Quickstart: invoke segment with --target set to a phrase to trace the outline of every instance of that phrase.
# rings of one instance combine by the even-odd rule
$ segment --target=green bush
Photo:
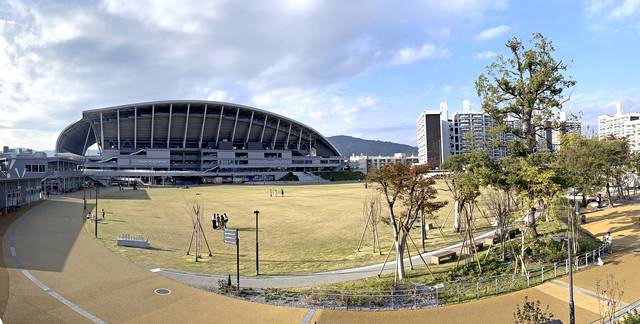
[[[446,276],[448,280],[453,280],[457,278],[473,276],[473,277],[481,275],[486,276],[492,276],[502,274],[512,270],[512,266],[508,263],[502,262],[497,255],[498,249],[493,249],[487,252],[490,254],[485,257],[480,254],[480,264],[482,268],[482,274],[479,270],[477,261],[474,260],[464,264],[461,264],[449,270]]]
[[[622,317],[621,323],[624,324],[640,324],[640,314],[637,309],[635,309],[626,314]]]
[[[286,175],[279,179],[277,180],[280,181],[299,181],[299,180],[298,176],[297,176],[291,172],[288,172]]]
[[[319,176],[324,179],[331,181],[360,181],[365,179],[365,175],[361,172],[357,171],[320,171],[318,172],[313,172],[314,175]]]

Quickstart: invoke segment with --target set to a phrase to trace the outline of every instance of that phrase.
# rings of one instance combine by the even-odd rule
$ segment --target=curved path
[[[336,283],[372,277],[377,275],[382,267],[383,263],[354,268],[307,274],[249,277],[240,276],[241,286],[255,288],[280,288],[303,287]],[[206,274],[187,272],[170,269],[157,268],[149,270],[151,271],[192,286],[197,287],[216,287],[219,279],[227,279],[227,276]],[[462,243],[458,243],[440,249],[425,253],[422,253],[422,257],[428,262],[431,255],[448,250],[460,251]],[[387,262],[382,273],[386,273],[394,271],[396,264],[396,260]],[[411,257],[413,264],[417,267],[425,266],[419,255]],[[476,237],[476,240],[480,240],[491,235],[495,232],[491,231]],[[408,257],[404,261],[407,268],[410,266]]]
[[[508,294],[452,306],[417,310],[377,312],[363,312],[324,310],[310,311],[306,309],[279,307],[251,303],[214,294],[186,286],[137,266],[106,249],[83,229],[82,206],[79,200],[64,196],[38,204],[22,215],[16,214],[0,220],[0,230],[5,233],[2,248],[4,256],[0,270],[0,308],[2,320],[9,323],[67,323],[99,321],[161,323],[165,322],[272,323],[299,323],[303,322],[340,323],[402,322],[407,323],[441,322],[446,323],[512,323],[516,303],[521,303],[525,295],[550,305],[550,309],[560,320],[567,321],[566,288],[562,280],[555,280],[536,287]],[[593,297],[597,278],[603,280],[606,273],[614,273],[618,281],[624,282],[625,294],[622,300],[628,304],[640,298],[640,282],[636,278],[637,269],[640,265],[640,257],[628,250],[606,260],[607,265],[578,273],[575,277],[577,322],[582,323],[596,319],[597,300]],[[638,204],[589,215],[592,222],[585,227],[598,236],[610,229],[614,234],[614,247],[637,248],[640,237],[640,227],[637,223]],[[167,296],[154,295],[155,288],[168,288],[173,292]]]

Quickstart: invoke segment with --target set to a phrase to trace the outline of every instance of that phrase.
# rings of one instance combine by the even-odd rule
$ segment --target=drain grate
[[[170,290],[166,288],[158,288],[154,290],[154,293],[158,295],[167,295],[171,294],[171,290]]]

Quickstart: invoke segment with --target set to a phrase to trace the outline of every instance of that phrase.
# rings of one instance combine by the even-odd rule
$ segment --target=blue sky
[[[170,99],[208,99],[234,102],[263,108],[298,119],[328,135],[343,134],[415,145],[415,120],[422,110],[437,108],[440,101],[447,101],[451,111],[459,110],[465,98],[477,109],[479,103],[473,82],[496,55],[505,54],[504,42],[513,35],[528,41],[533,32],[541,32],[555,43],[557,58],[570,63],[568,74],[579,82],[571,91],[566,110],[581,115],[585,125],[597,125],[597,114],[613,113],[616,100],[623,97],[626,111],[640,111],[640,63],[640,0],[566,1],[484,1],[480,0],[404,1],[400,7],[393,1],[351,1],[285,0],[261,3],[252,1],[224,1],[190,2],[113,0],[54,2],[8,0],[0,3],[0,145],[53,149],[58,132],[68,124],[80,118],[82,110],[143,101]]]

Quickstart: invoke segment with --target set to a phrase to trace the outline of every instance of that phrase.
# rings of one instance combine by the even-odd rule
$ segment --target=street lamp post
[[[256,275],[257,277],[259,274],[259,221],[258,223],[259,217],[259,210],[255,210],[254,212],[255,216],[256,228]]]
[[[569,296],[569,324],[575,324],[575,312],[573,290],[573,265],[572,261],[573,257],[573,244],[572,240],[573,232],[575,224],[575,214],[573,210],[569,210],[568,215],[568,223],[570,227],[568,231],[567,239],[568,247],[568,274]]]
[[[98,186],[96,182],[95,187],[96,192],[95,199],[95,211],[96,209],[95,216],[95,238],[99,237],[98,236]]]

